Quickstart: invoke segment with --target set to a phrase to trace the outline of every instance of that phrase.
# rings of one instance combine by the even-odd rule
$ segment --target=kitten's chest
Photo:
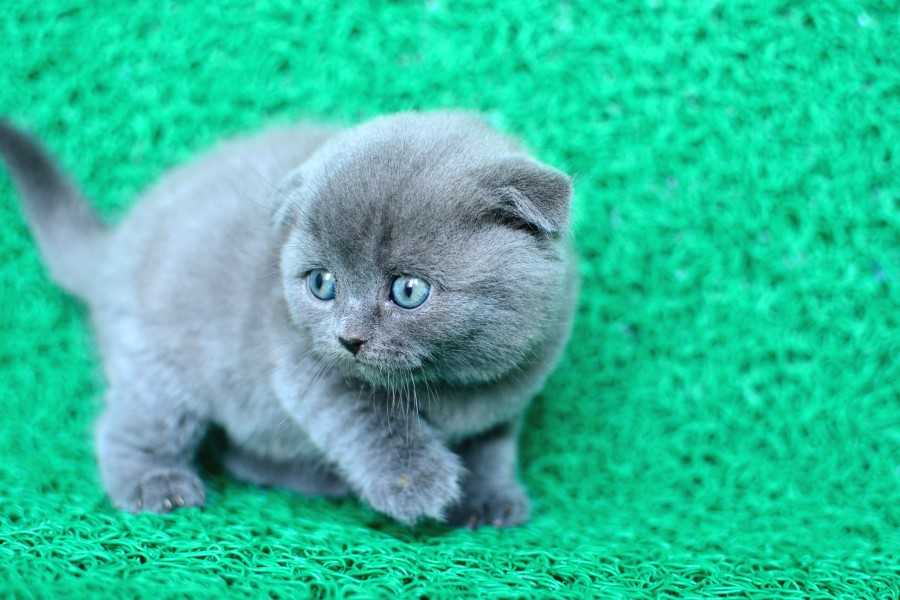
[[[486,431],[500,424],[509,422],[519,417],[528,405],[529,395],[521,393],[515,395],[500,393],[495,389],[470,391],[465,393],[451,392],[440,395],[421,410],[421,415],[447,440],[452,443]]]
[[[215,419],[226,431],[231,442],[259,456],[282,461],[315,455],[317,451],[302,428],[278,402],[270,389],[261,389],[253,392],[243,398],[236,398],[231,402],[219,406]]]

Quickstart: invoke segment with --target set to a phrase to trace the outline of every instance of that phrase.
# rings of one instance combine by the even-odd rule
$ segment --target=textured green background
[[[374,3],[220,2],[6,2],[0,11],[0,110],[40,134],[108,216],[118,215],[163,170],[227,134],[303,114],[355,120],[398,109],[446,106],[481,108],[499,125],[521,134],[540,156],[576,175],[576,233],[585,283],[574,339],[559,369],[531,412],[523,450],[523,475],[535,501],[534,521],[517,530],[450,531],[438,526],[406,531],[352,501],[309,500],[239,484],[212,473],[209,509],[164,516],[129,516],[113,511],[100,492],[88,433],[102,386],[82,309],[48,282],[18,211],[6,176],[0,182],[0,591],[39,596],[91,594],[219,596],[228,590],[276,595],[371,593],[449,595],[453,593],[703,597],[899,597],[900,580],[900,2],[554,2],[550,1]]]

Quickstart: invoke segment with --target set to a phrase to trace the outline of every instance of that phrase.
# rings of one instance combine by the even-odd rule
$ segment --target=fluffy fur
[[[302,493],[334,496],[353,491],[376,509],[408,524],[428,516],[466,525],[514,525],[528,518],[528,499],[516,479],[516,439],[522,413],[554,365],[568,336],[577,283],[567,230],[571,189],[569,177],[532,159],[514,142],[471,114],[438,112],[393,114],[346,130],[310,125],[276,129],[229,142],[165,176],[115,229],[104,226],[35,140],[7,124],[0,126],[0,149],[23,199],[24,211],[55,280],[88,304],[108,380],[105,409],[96,427],[96,445],[103,482],[114,504],[130,511],[161,511],[204,504],[204,487],[193,465],[194,454],[211,424],[222,426],[229,442],[221,461],[236,476],[258,484],[288,487]],[[407,273],[429,281],[432,293],[422,307],[406,310],[390,301],[390,281]],[[305,276],[315,268],[334,273],[337,297],[327,303],[310,294]],[[340,344],[339,337],[366,340],[355,355]]]

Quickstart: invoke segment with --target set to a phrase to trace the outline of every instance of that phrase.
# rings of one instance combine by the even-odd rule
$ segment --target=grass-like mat
[[[283,597],[379,593],[433,597],[477,594],[622,597],[895,598],[900,594],[900,45],[900,5],[896,2],[517,1],[513,2],[256,2],[85,2],[44,0],[7,2],[0,12],[0,111],[40,134],[109,217],[117,215],[161,172],[225,135],[305,114],[352,121],[399,109],[456,106],[485,110],[498,125],[522,135],[541,157],[576,176],[576,232],[584,284],[574,338],[562,363],[529,414],[521,471],[535,502],[533,522],[516,530],[453,531],[434,525],[409,532],[350,500],[336,503],[248,487],[211,473],[208,510],[136,517],[113,511],[100,490],[89,430],[102,386],[83,310],[49,283],[19,212],[7,176],[0,181],[0,594],[66,598],[87,595],[220,597],[229,590]]]

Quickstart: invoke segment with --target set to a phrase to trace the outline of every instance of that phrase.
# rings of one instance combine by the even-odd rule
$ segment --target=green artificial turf
[[[584,283],[574,336],[563,361],[529,414],[520,469],[534,500],[534,520],[517,530],[455,531],[431,524],[411,532],[353,501],[310,500],[244,485],[209,473],[209,508],[161,516],[121,514],[110,507],[99,486],[89,433],[103,385],[83,309],[48,281],[5,174],[0,181],[0,596],[220,597],[227,592],[272,596],[441,596],[898,598],[900,592],[900,2],[682,1],[339,2],[108,2],[8,0],[0,10],[0,111],[41,135],[108,217],[119,215],[161,172],[226,135],[302,115],[354,121],[398,109],[456,106],[484,110],[498,126],[521,135],[539,156],[576,176],[575,229]]]

